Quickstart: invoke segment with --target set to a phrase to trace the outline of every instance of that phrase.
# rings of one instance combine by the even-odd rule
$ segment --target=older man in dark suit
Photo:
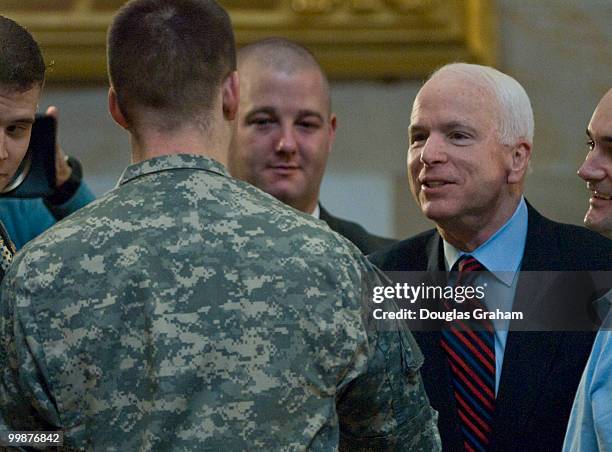
[[[487,294],[496,294],[495,300],[485,297],[485,301],[513,312],[525,312],[570,318],[579,313],[589,320],[588,305],[558,291],[544,296],[540,276],[518,275],[518,271],[561,271],[610,270],[612,245],[584,228],[556,223],[541,216],[523,197],[524,181],[532,151],[533,115],[528,95],[516,80],[492,68],[459,63],[442,67],[421,88],[413,105],[409,135],[408,168],[411,191],[424,214],[436,223],[436,229],[418,235],[371,256],[372,261],[385,271],[479,272],[476,283],[487,287]],[[546,325],[535,331],[514,331],[514,322],[503,328],[461,331],[453,325],[441,331],[418,331],[415,336],[425,356],[423,378],[433,407],[440,412],[439,426],[444,449],[450,451],[559,450],[575,392],[595,334],[576,325],[575,331],[546,331]],[[575,293],[592,294],[589,276],[582,276],[575,284],[564,278],[556,279]]]

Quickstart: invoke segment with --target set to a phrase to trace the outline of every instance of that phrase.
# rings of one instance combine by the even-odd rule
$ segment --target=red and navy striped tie
[[[494,329],[490,320],[475,320],[471,319],[467,321],[457,320],[452,321],[449,328],[442,331],[441,345],[445,352],[450,366],[458,416],[466,452],[486,451],[490,442],[492,419],[495,406],[495,362]],[[455,286],[468,286],[473,284],[476,273],[486,270],[474,257],[466,255],[461,258],[456,265],[459,272]],[[481,299],[472,298],[464,301],[462,310],[471,312],[476,308],[485,309]],[[455,303],[454,308],[461,306]]]

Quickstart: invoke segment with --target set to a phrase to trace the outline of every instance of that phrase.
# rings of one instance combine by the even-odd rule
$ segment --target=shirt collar
[[[528,223],[528,213],[525,201],[522,197],[520,202],[511,218],[485,242],[471,253],[466,253],[456,248],[443,239],[443,246],[446,266],[449,270],[462,255],[469,254],[474,257],[501,281],[508,286],[512,285],[515,273],[519,271],[524,252],[526,240]]]
[[[318,203],[317,203],[314,210],[311,214],[314,218],[320,219],[320,208]]]
[[[199,169],[215,173],[220,175],[230,177],[227,169],[219,162],[211,158],[200,155],[188,154],[171,154],[145,160],[131,165],[126,168],[119,179],[117,186],[121,185],[141,176],[167,170],[178,169]]]

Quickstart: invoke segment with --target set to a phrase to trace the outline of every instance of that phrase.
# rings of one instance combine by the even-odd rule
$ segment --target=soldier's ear
[[[239,101],[239,79],[237,71],[232,71],[232,73],[228,75],[222,84],[222,100],[223,112],[225,119],[230,121],[235,119],[237,113]]]
[[[112,117],[116,123],[124,129],[128,129],[128,122],[123,112],[122,112],[118,102],[117,94],[113,87],[111,86],[108,93],[108,99],[109,111]]]

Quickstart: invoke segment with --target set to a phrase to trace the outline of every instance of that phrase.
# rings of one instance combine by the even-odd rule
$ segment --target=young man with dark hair
[[[568,425],[563,452],[592,452],[612,450],[612,309],[612,290],[596,301],[602,315],[608,314],[597,335],[577,392]],[[601,253],[605,253],[612,237],[612,89],[609,89],[599,102],[587,127],[587,143],[588,153],[577,174],[587,182],[587,187],[590,192],[589,206],[584,219],[585,226],[601,234]],[[612,262],[612,254],[608,250],[607,258]]]
[[[13,430],[62,429],[65,447],[104,450],[281,450],[388,449],[439,450],[435,414],[428,404],[418,372],[422,359],[409,333],[398,322],[374,323],[367,307],[371,286],[383,285],[377,273],[356,248],[311,217],[295,211],[248,184],[231,178],[225,168],[239,97],[232,27],[227,13],[212,0],[134,0],[123,6],[108,30],[109,112],[131,136],[132,161],[114,190],[48,231],[17,256],[8,274],[1,303],[0,335],[9,355],[0,355],[0,418]]]
[[[0,188],[7,186],[16,172],[28,148],[31,130],[44,81],[45,67],[39,48],[29,33],[22,27],[10,19],[0,16],[0,72]],[[3,225],[0,222],[0,278],[3,277],[12,259],[15,249]]]
[[[0,191],[11,181],[26,153],[29,144],[32,125],[41,95],[45,77],[45,65],[38,45],[29,32],[11,19],[0,16],[0,102]],[[0,229],[3,243],[0,248],[4,247],[2,269],[4,271],[11,254],[15,252],[14,241],[18,249],[25,243],[59,220],[93,200],[93,195],[81,181],[82,175],[79,162],[75,158],[67,159],[58,145],[56,151],[56,191],[44,199],[20,199],[8,197],[0,197],[0,220],[3,225]],[[58,117],[56,107],[50,107],[46,113]]]

